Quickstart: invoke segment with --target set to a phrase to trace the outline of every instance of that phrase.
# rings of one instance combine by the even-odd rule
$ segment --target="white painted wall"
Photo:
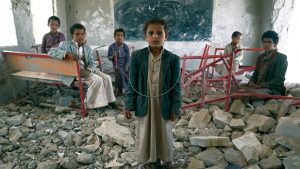
[[[47,22],[49,17],[53,15],[53,7],[52,0],[42,0],[44,1],[38,0],[30,0],[31,4],[32,21],[33,27],[33,33],[35,41],[35,44],[40,44],[42,43],[42,39],[45,33],[46,33],[50,32],[50,28],[48,26]]]
[[[100,46],[105,44],[109,44],[113,38],[114,27],[113,4],[113,0],[84,0],[86,1],[78,0],[66,0],[67,10],[67,14],[68,28],[70,28],[73,24],[77,22],[82,24],[86,27],[88,43],[92,45]],[[68,39],[71,39],[70,34],[68,34]]]
[[[242,32],[244,35],[242,43],[245,47],[259,47],[260,43],[259,39],[261,32],[261,1],[259,0],[214,0],[212,35],[211,39],[206,41],[184,42],[180,41],[176,42],[165,42],[165,48],[180,56],[187,55],[200,55],[203,53],[203,49],[206,43],[212,44],[214,46],[219,47],[223,47],[231,41],[231,35],[235,30]],[[68,9],[67,14],[69,28],[73,22],[79,22],[87,26],[87,37],[90,44],[95,46],[108,45],[114,42],[113,35],[113,17],[113,0],[90,0],[86,1],[74,0],[67,0]],[[243,61],[247,66],[255,63],[255,59],[252,57],[257,55],[257,53],[247,54],[246,55]],[[141,42],[126,42],[132,47],[139,49],[148,45],[143,41]],[[192,69],[199,64],[196,62],[192,62],[187,65]]]
[[[12,8],[11,0],[4,0],[1,2],[0,11],[0,19],[2,23],[0,24],[3,26],[0,26],[0,32],[2,32],[2,38],[5,40],[1,40],[0,43],[0,47],[9,46],[16,46],[17,44],[16,30],[15,27],[13,15]]]
[[[286,82],[295,83],[300,83],[299,68],[300,59],[299,46],[299,41],[300,35],[299,37],[300,23],[299,21],[300,17],[300,1],[295,1],[294,10],[292,11],[294,11],[291,16],[291,20],[289,30],[287,39],[286,44],[287,53],[286,53],[288,57],[288,68],[286,78]]]

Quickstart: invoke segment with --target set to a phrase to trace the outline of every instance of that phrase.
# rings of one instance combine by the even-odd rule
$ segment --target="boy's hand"
[[[91,70],[87,69],[85,70],[81,70],[80,73],[82,77],[89,77],[91,73]]]
[[[253,88],[257,87],[255,86],[257,85],[253,82],[249,82],[248,85],[248,87]]]
[[[130,110],[124,110],[124,114],[127,119],[132,119],[132,114],[131,116]]]
[[[72,58],[73,60],[77,60],[78,59],[78,55],[74,53],[70,52],[67,52],[65,56],[65,58]]]
[[[172,113],[170,115],[170,121],[174,122],[175,121],[177,120],[177,116]]]

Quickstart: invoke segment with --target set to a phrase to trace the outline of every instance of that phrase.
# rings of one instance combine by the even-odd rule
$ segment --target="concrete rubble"
[[[0,106],[0,168],[56,169],[63,168],[70,169],[77,168],[81,169],[88,168],[120,168],[129,169],[138,167],[137,155],[135,151],[135,141],[137,122],[136,116],[131,120],[126,119],[122,113],[109,107],[96,111],[90,109],[88,118],[82,119],[79,108],[66,108],[58,107],[52,97],[55,91],[47,95],[39,96],[40,106],[33,106],[29,100],[19,105],[12,104]],[[230,112],[225,112],[222,106],[216,105],[209,105],[205,108],[198,108],[188,109],[178,121],[174,122],[174,161],[179,169],[197,169],[203,168],[219,169],[227,168],[260,169],[282,168],[293,169],[300,168],[300,108],[293,105],[285,116],[277,119],[277,113],[283,100],[272,100],[252,105],[244,105],[239,99],[231,103]],[[73,97],[65,97],[58,99],[60,106],[66,106],[71,102],[77,104],[81,103],[76,99],[78,94],[67,93]],[[118,98],[118,102],[122,103],[122,98]],[[297,95],[297,90],[292,91]]]

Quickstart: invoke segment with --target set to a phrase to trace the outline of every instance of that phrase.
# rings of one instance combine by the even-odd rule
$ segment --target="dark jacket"
[[[285,77],[286,72],[288,64],[287,60],[287,56],[281,53],[277,52],[269,59],[271,59],[270,64],[267,64],[263,66],[267,66],[265,75],[260,83],[258,83],[259,74],[261,70],[261,66],[264,61],[265,53],[262,54],[258,56],[256,63],[256,67],[254,73],[249,81],[261,85],[262,88],[267,88],[271,90],[273,95],[285,95],[286,90],[284,85]]]
[[[149,48],[143,48],[145,49],[138,50],[133,53],[131,57],[130,70],[129,80],[130,80],[128,89],[126,95],[125,105],[125,109],[128,110],[135,111],[135,115],[139,117],[145,116],[148,110],[148,98],[144,96],[139,95],[136,91],[144,95],[147,95],[147,84],[148,74],[149,52]],[[181,103],[180,75],[180,58],[174,54],[164,49],[161,59],[161,74],[162,84],[161,93],[164,93],[169,90],[175,85],[175,86],[171,91],[164,95],[160,97],[160,103],[162,116],[166,120],[170,119],[170,112],[176,115],[180,115]]]

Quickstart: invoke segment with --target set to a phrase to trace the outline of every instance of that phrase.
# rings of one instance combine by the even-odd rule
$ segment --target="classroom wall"
[[[294,10],[295,0],[264,0],[263,7],[263,12],[264,21],[262,25],[262,32],[264,32],[268,30],[274,30],[279,34],[280,40],[278,45],[278,49],[283,53],[287,53],[288,47],[287,43],[289,36],[288,37],[288,32],[290,25],[290,19],[292,15]]]
[[[32,17],[30,11],[30,1],[28,0],[21,0],[19,1],[11,0],[14,19],[16,30],[17,36],[18,46],[16,46],[0,47],[0,51],[5,50],[28,51],[32,51],[30,48],[34,42],[33,32],[28,30],[32,30],[32,24],[31,19]],[[25,82],[23,81],[14,79],[10,77],[10,73],[7,66],[3,60],[3,56],[0,55],[0,104],[8,103],[9,102],[22,90],[26,87]]]
[[[66,0],[66,15],[68,27],[69,29],[73,24],[78,22],[83,24],[86,27],[88,43],[92,45],[99,46],[103,45],[108,44],[112,41],[114,29],[113,18],[113,0],[84,0],[86,1],[78,0]],[[69,32],[68,31],[67,38],[71,39]]]
[[[195,42],[169,41],[165,42],[165,48],[175,53],[180,56],[187,55],[201,55],[204,47],[207,43],[217,47],[223,47],[230,42],[232,32],[236,30],[241,31],[244,35],[242,43],[245,47],[260,47],[260,37],[262,33],[267,30],[273,29],[279,33],[281,40],[279,44],[279,49],[284,52],[287,50],[286,43],[288,39],[287,33],[289,26],[288,21],[294,7],[294,0],[250,0],[214,0],[213,15],[212,36],[208,40]],[[113,37],[114,25],[114,0],[89,0],[85,1],[75,0],[54,0],[54,14],[58,15],[63,20],[60,31],[66,34],[68,39],[71,39],[69,32],[69,28],[74,22],[79,22],[85,25],[87,29],[87,37],[89,44],[95,47],[105,45],[104,50],[100,51],[102,55],[106,54],[107,46],[114,41]],[[34,42],[34,37],[32,31],[32,16],[30,12],[30,0],[11,0],[12,4],[15,25],[17,34],[18,46],[0,47],[0,51],[5,49],[6,50],[33,51],[30,47]],[[8,102],[20,91],[25,87],[24,82],[11,79],[1,56],[0,57],[0,71],[4,73],[0,73],[0,103]],[[137,41],[133,42],[127,42],[131,48],[136,50],[147,46],[146,41]],[[244,65],[250,65],[255,63],[256,54],[246,54],[243,61]],[[189,62],[187,68],[192,69],[199,65],[197,62]]]
[[[65,34],[63,35],[67,35],[69,34],[69,30],[67,24],[67,16],[66,9],[67,5],[66,4],[66,0],[53,0],[53,8],[54,12],[53,12],[57,17],[58,15],[61,21],[61,24],[59,30],[61,32]]]

